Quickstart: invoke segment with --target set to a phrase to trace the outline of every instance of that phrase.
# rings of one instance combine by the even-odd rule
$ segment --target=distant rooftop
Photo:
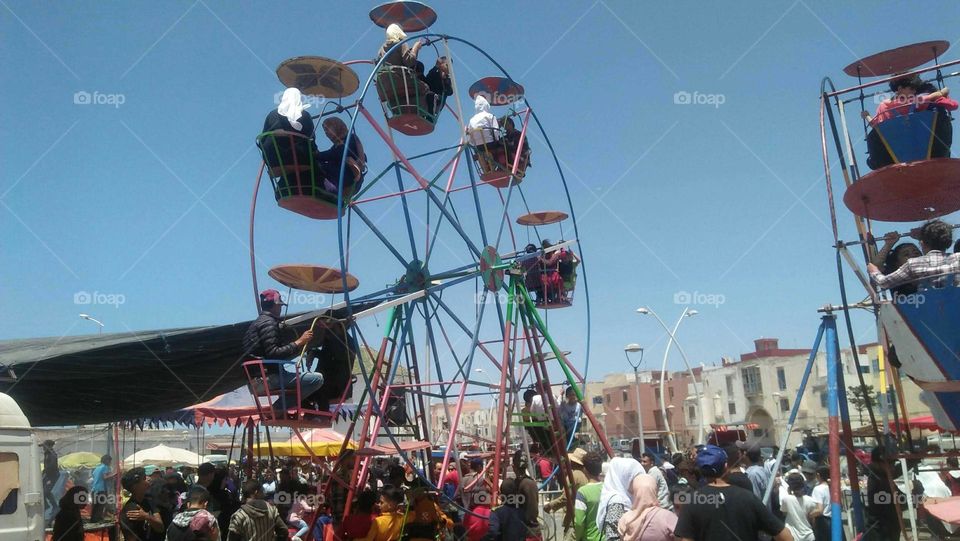
[[[778,338],[760,338],[755,340],[755,351],[750,353],[741,354],[740,359],[741,362],[766,358],[787,357],[802,355],[809,355],[810,349],[779,349]]]

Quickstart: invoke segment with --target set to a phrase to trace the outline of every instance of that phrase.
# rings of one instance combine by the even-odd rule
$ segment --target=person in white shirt
[[[500,136],[499,132],[500,128],[497,118],[490,111],[490,105],[486,98],[481,95],[477,95],[475,99],[475,114],[469,121],[467,128],[467,134],[471,145],[478,146],[498,140]]]
[[[788,491],[780,493],[780,505],[781,511],[786,517],[786,525],[795,541],[815,541],[814,531],[811,522],[822,513],[822,508],[812,497],[805,495],[806,486],[804,476],[798,473],[791,473],[786,477]]]
[[[813,525],[816,541],[829,541],[831,537],[831,502],[829,480],[830,482],[830,469],[826,466],[822,466],[817,469],[817,479],[818,483],[812,490],[812,497],[815,502],[820,505],[822,510],[820,515],[816,517]]]

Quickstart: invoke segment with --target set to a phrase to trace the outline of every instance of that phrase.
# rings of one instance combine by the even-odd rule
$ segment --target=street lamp
[[[78,314],[80,318],[93,322],[99,326],[99,330],[98,334],[102,335],[102,332],[104,325],[102,322],[96,319],[85,313]]]
[[[775,441],[780,439],[776,437],[779,430],[779,425],[781,421],[780,406],[780,401],[783,396],[780,392],[775,392],[771,395],[775,400],[774,407],[776,414],[776,422],[777,426],[775,426]]]
[[[498,393],[493,393],[492,398],[492,411],[490,416],[488,420],[488,425],[492,423],[497,414],[497,405]],[[489,389],[494,389],[494,385],[492,381],[489,377],[484,369],[479,367],[473,369],[474,373],[483,374],[485,379],[489,385]]]
[[[635,386],[637,410],[637,417],[641,452],[645,452],[646,448],[645,441],[645,433],[643,425],[639,373],[639,368],[643,359],[644,348],[634,342],[624,347],[624,352],[628,362],[633,368],[635,376]],[[639,357],[634,363],[631,353],[639,353]]]
[[[601,425],[603,432],[603,438],[606,438],[609,443],[610,439],[607,433],[606,417],[608,415],[606,411],[599,413],[598,417],[600,418]]]
[[[647,307],[640,307],[635,312],[646,315],[653,315],[669,337],[668,343],[665,350],[661,368],[660,393],[661,410],[669,440],[673,448],[673,452],[677,451],[676,441],[667,419],[667,410],[665,400],[666,365],[671,345],[676,343],[692,380],[695,394],[702,399],[698,383],[692,368],[682,348],[675,337],[677,331],[684,317],[692,317],[698,314],[697,310],[689,309],[685,307],[671,332],[664,322],[654,311]],[[705,434],[705,430],[703,422],[703,412],[702,401],[698,401],[699,433],[698,441],[702,444]]]

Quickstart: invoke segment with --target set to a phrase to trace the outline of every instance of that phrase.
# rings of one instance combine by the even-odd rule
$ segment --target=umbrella
[[[75,470],[81,468],[85,468],[92,469],[99,465],[101,461],[101,455],[89,452],[75,452],[63,456],[59,458],[59,468],[67,470]]]
[[[304,440],[310,445],[310,450],[305,447],[299,438],[294,434],[289,440],[273,443],[272,448],[274,456],[309,457],[312,451],[314,456],[321,457],[332,457],[337,456],[344,442],[345,436],[331,429],[312,429],[302,433]],[[259,456],[269,456],[270,448],[265,441],[253,448]],[[357,449],[356,442],[349,441],[346,449]]]
[[[128,457],[123,462],[123,467],[128,468],[146,465],[166,466],[189,465],[197,465],[202,463],[202,458],[198,454],[182,449],[169,447],[165,445],[161,444],[154,447],[139,451]]]

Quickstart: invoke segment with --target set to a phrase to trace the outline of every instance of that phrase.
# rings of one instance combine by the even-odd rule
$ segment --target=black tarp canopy
[[[246,356],[241,344],[243,335],[251,321],[227,325],[185,328],[72,337],[24,339],[0,341],[0,390],[16,400],[33,426],[89,424],[150,417],[203,402],[244,385],[247,380],[241,365]],[[282,328],[282,340],[292,340],[310,326],[311,318]],[[345,310],[337,310],[331,316],[341,318],[345,316]]]

